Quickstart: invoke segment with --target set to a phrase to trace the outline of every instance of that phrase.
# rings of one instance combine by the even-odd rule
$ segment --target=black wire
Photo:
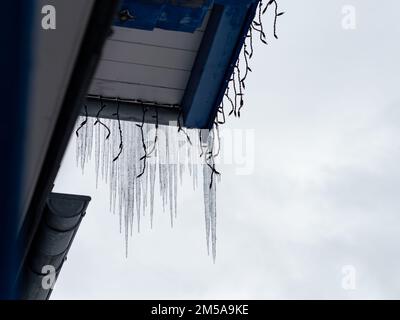
[[[274,21],[274,36],[277,40],[278,38],[278,37],[276,33],[277,25],[278,9],[278,5],[276,1],[274,1],[275,5],[275,10],[274,14],[275,12]]]
[[[277,18],[285,13],[283,12],[279,12],[278,14],[278,5],[276,1],[275,2],[275,11],[274,28],[274,36],[277,40],[278,38],[277,33],[276,29],[277,31]]]
[[[219,173],[215,168],[215,164],[210,165],[212,164],[207,163],[207,165],[211,170],[210,184],[209,187],[211,190],[213,183],[213,178],[215,174],[218,175],[220,175],[220,171]]]
[[[230,103],[231,109],[228,115],[232,115],[240,117],[244,102],[243,98],[245,87],[246,89],[245,81],[252,70],[250,67],[250,61],[254,53],[253,38],[253,31],[258,32],[260,39],[264,44],[268,44],[266,40],[266,36],[263,24],[262,17],[271,5],[275,4],[274,19],[274,37],[278,40],[277,31],[277,18],[285,13],[283,12],[278,12],[278,4],[276,0],[269,0],[263,8],[263,1],[259,1],[255,17],[250,26],[244,42],[244,49],[243,47],[245,66],[245,72],[243,77],[241,77],[240,62],[240,56],[239,56],[233,69],[232,76],[227,86],[224,96]],[[220,123],[218,116],[221,112],[223,115],[224,104],[222,100],[217,113],[215,123]],[[229,94],[230,89],[234,90],[234,101]],[[230,82],[233,81],[232,88],[230,88]],[[239,108],[238,105],[238,97],[239,99]],[[238,85],[236,82],[238,79]],[[247,49],[250,48],[250,51]]]
[[[191,140],[186,130],[183,129],[181,123],[181,117],[183,120],[183,110],[181,109],[178,115],[177,123],[178,125],[178,133],[181,132],[183,132],[186,137],[188,142],[191,146],[192,144]]]
[[[239,107],[238,111],[237,112],[238,117],[240,118],[240,112],[244,104],[243,95],[244,95],[243,91],[244,87],[243,88],[243,83],[240,72],[239,63],[240,65],[240,61],[238,58],[235,68],[237,69],[238,81],[239,87],[239,91],[238,95],[240,100]]]
[[[236,67],[234,67],[232,75],[233,86],[234,92],[234,105],[233,112],[234,116],[237,116],[237,100],[238,94],[237,90],[235,76],[236,78],[236,71],[235,73]],[[232,110],[229,114],[230,115],[232,114]]]
[[[201,129],[197,132],[199,132],[199,143],[201,151],[200,155],[200,159],[203,155],[204,153],[204,151],[202,143],[202,134],[201,134],[203,129]]]
[[[96,115],[96,120],[94,124],[95,126],[98,123],[105,127],[108,133],[107,132],[106,140],[108,139],[111,133],[111,132],[107,125],[106,125],[101,121],[99,117],[101,113],[106,106],[106,105],[102,103],[102,99],[100,96],[100,108]]]
[[[242,83],[243,88],[245,88],[245,81],[247,78],[249,72],[251,72],[251,68],[249,66],[249,52],[247,50],[247,45],[245,41],[244,46],[244,48],[243,53],[244,51],[245,67],[245,74],[241,80],[241,85]]]
[[[224,100],[222,99],[221,103],[217,111],[217,115],[215,120],[214,123],[218,125],[219,124],[225,124],[226,121],[224,107]],[[223,115],[222,116],[222,120],[223,121],[219,120],[219,114]]]
[[[220,172],[217,171],[215,167],[215,163],[214,161],[218,154],[219,154],[219,150],[218,153],[214,154],[214,143],[215,135],[213,131],[213,140],[211,146],[211,150],[207,153],[211,156],[205,158],[206,164],[211,170],[210,183],[209,187],[211,190],[214,180],[214,175],[220,175]],[[212,160],[212,163],[209,162],[209,160]],[[219,137],[219,133],[218,135],[218,139],[220,139]]]
[[[120,102],[118,98],[117,99],[117,112],[113,114],[113,116],[117,116],[120,139],[119,151],[117,155],[113,160],[114,163],[120,156],[123,150],[123,136],[120,119],[119,112],[120,106]]]
[[[235,107],[234,103],[229,94],[230,88],[228,83],[228,86],[225,93],[225,97],[227,98],[231,105],[231,110],[228,115],[228,116],[232,114],[234,112],[235,108]],[[232,81],[231,79],[230,81]]]
[[[258,17],[259,21],[258,22],[258,26],[261,28],[257,31],[259,31],[260,39],[263,43],[268,44],[266,40],[266,34],[265,34],[263,25],[262,20],[262,10],[263,2],[261,1],[260,0],[258,12]],[[257,26],[257,23],[256,24]]]
[[[140,128],[142,144],[143,148],[144,154],[140,159],[141,162],[143,159],[143,165],[142,172],[136,177],[139,178],[145,173],[147,160],[148,155],[147,152],[147,147],[145,142],[144,133],[143,129],[145,121],[145,115],[147,111],[147,106],[146,108],[143,104],[143,112],[142,121],[141,125],[137,124],[136,125]]]
[[[265,14],[268,8],[271,4],[275,2],[276,4],[276,1],[274,0],[269,0],[269,1],[266,6],[262,12],[262,14]]]
[[[84,105],[85,113],[85,120],[81,122],[80,126],[79,127],[76,131],[76,133],[75,131],[77,137],[79,137],[79,132],[83,127],[84,126],[87,124],[88,120],[88,116],[87,105]]]
[[[215,129],[217,133],[218,145],[218,151],[214,154],[214,158],[218,156],[220,154],[221,146],[221,140],[220,135],[219,126],[216,122],[215,127]]]
[[[277,32],[277,18],[285,13],[283,12],[279,12],[278,14],[278,4],[276,0],[270,0],[267,4],[262,13],[263,14],[267,11],[268,7],[273,4],[275,5],[274,16],[274,22],[273,26],[274,32],[274,36],[277,40],[278,39]]]
[[[148,156],[149,156],[155,151],[157,142],[158,140],[158,129],[159,123],[158,108],[155,108],[156,115],[155,116],[156,121],[155,126],[156,131],[155,132],[155,136],[152,149],[149,151]]]
[[[250,50],[249,58],[251,59],[254,53],[253,38],[253,34],[252,29],[250,26],[249,31],[248,37],[250,40],[250,46],[251,52]]]

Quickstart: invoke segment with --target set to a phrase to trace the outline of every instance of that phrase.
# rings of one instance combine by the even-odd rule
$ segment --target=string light
[[[244,67],[242,66],[240,56],[240,54],[233,68],[232,76],[228,83],[224,96],[218,109],[218,113],[222,112],[220,110],[224,108],[224,99],[227,99],[231,107],[231,109],[228,115],[233,115],[236,117],[241,117],[241,111],[244,106],[244,91],[246,88],[245,82],[249,73],[253,71],[250,67],[250,61],[254,53],[253,38],[255,33],[257,33],[261,42],[267,45],[268,44],[262,17],[267,11],[270,6],[274,5],[274,11],[273,34],[276,39],[278,39],[277,32],[277,19],[285,13],[283,12],[279,12],[278,7],[278,2],[275,0],[269,0],[265,6],[263,1],[259,2],[255,16],[250,26],[243,45]],[[242,77],[241,73],[241,69],[244,69],[244,73]],[[230,95],[233,90],[232,96]]]
[[[158,129],[159,123],[158,110],[156,107],[155,112],[155,116],[152,117],[156,119],[155,124],[155,136],[152,149],[149,151],[148,156],[149,156],[156,150],[156,146],[158,141]]]
[[[85,117],[84,121],[82,121],[80,125],[76,131],[76,133],[75,131],[77,137],[79,137],[79,131],[87,124],[88,120],[88,116],[87,105],[84,105],[85,113]]]
[[[118,97],[117,100],[117,112],[113,114],[113,116],[117,116],[118,126],[120,137],[119,151],[116,157],[114,157],[113,162],[115,162],[120,156],[123,150],[123,136],[120,119],[119,113],[120,107],[120,103]]]
[[[191,139],[190,138],[187,132],[182,128],[181,119],[182,118],[183,120],[183,110],[181,109],[178,115],[177,123],[178,125],[178,133],[181,132],[185,135],[187,140],[190,145],[192,145]]]
[[[147,150],[147,146],[145,140],[143,128],[145,123],[145,116],[147,111],[147,107],[143,105],[143,113],[142,120],[141,124],[136,124],[136,126],[140,128],[142,144],[144,155],[138,160],[143,161],[143,165],[141,173],[136,177],[139,178],[145,173],[147,160],[148,155]]]
[[[107,131],[106,141],[110,136],[111,132],[107,125],[106,125],[101,121],[99,117],[100,117],[101,112],[103,111],[106,106],[106,105],[102,103],[102,99],[100,96],[100,106],[99,110],[96,115],[96,120],[94,124],[95,125],[99,124],[103,126]]]

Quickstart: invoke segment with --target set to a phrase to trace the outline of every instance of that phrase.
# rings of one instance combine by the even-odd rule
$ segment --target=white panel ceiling
[[[69,1],[59,0],[54,0],[50,2],[57,8],[57,20],[56,30],[44,30],[40,27],[43,16],[40,11],[44,5],[48,4],[48,0],[40,0],[35,2],[35,10],[33,34],[34,42],[32,64],[32,75],[30,87],[29,108],[27,118],[29,119],[26,146],[26,154],[29,160],[24,170],[23,193],[23,212],[25,212],[30,202],[47,150],[69,81],[81,43],[92,9],[94,0],[80,1],[72,6]]]
[[[103,54],[89,91],[90,95],[100,95],[106,97],[117,97],[125,99],[135,99],[166,104],[180,104],[183,97],[197,53],[199,49],[208,19],[208,14],[202,26],[193,33],[180,32],[157,29],[150,31],[117,27],[113,27],[114,33],[107,41],[103,50]]]

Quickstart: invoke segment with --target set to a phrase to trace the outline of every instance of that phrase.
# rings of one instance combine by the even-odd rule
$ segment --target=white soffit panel
[[[106,97],[118,97],[124,99],[140,100],[165,104],[180,104],[184,94],[196,56],[198,52],[208,20],[209,14],[207,14],[202,26],[193,33],[180,32],[157,29],[150,31],[118,27],[113,27],[114,33],[107,41],[96,73],[89,90],[89,95],[100,95]]]
[[[45,0],[39,0],[35,3],[34,30],[34,40],[31,83],[30,88],[28,123],[28,127],[26,147],[26,154],[28,158],[24,172],[23,191],[23,213],[28,208],[47,150],[61,106],[86,28],[95,0],[78,1],[72,5],[70,1],[60,0],[54,0],[50,3],[57,8],[57,30],[45,30],[40,27],[42,17],[41,8],[49,2]]]

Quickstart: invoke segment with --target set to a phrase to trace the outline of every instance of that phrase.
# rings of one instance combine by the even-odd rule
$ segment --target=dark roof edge
[[[57,194],[51,193],[48,198],[55,205],[51,206],[48,200],[38,229],[32,242],[32,245],[22,268],[18,283],[19,290],[19,298],[29,300],[44,300],[49,299],[62,267],[66,259],[79,227],[86,212],[91,197],[76,195]],[[78,207],[79,214],[76,213]]]

